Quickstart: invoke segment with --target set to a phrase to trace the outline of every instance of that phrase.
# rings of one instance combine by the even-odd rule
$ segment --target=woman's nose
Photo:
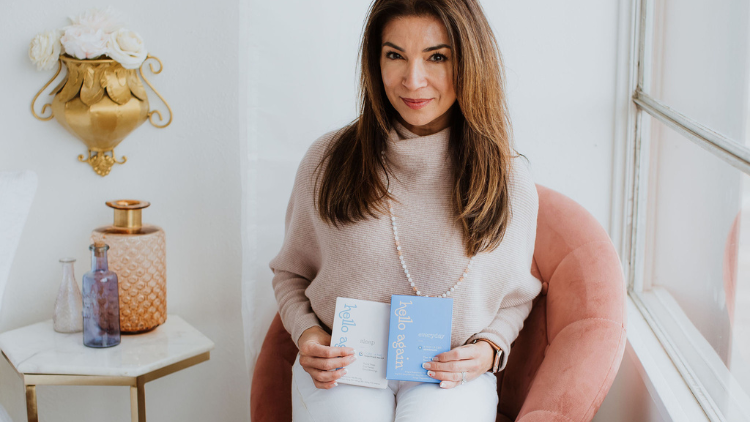
[[[415,91],[426,86],[427,84],[427,80],[423,64],[419,61],[412,61],[408,66],[402,82],[404,87],[411,91]]]

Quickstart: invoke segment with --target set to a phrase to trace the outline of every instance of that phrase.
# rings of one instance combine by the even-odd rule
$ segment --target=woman
[[[512,154],[511,130],[503,88],[503,68],[495,39],[477,0],[376,0],[371,6],[361,45],[361,114],[353,124],[322,137],[313,144],[300,164],[286,215],[286,234],[281,252],[269,263],[274,272],[273,285],[282,321],[300,350],[293,371],[293,420],[357,421],[455,420],[495,421],[497,404],[496,379],[493,372],[504,369],[511,344],[517,336],[542,285],[530,272],[535,239],[538,198],[527,164]],[[381,390],[336,383],[354,359],[352,348],[329,347],[337,296],[389,303],[392,294],[452,297],[454,301],[451,350],[437,356],[437,361],[425,365],[438,384],[389,380],[389,388]]]

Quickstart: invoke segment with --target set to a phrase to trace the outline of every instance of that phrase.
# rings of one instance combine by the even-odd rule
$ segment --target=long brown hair
[[[317,186],[316,203],[321,219],[334,226],[351,223],[386,213],[385,198],[389,197],[387,165],[379,152],[385,148],[392,119],[398,114],[386,97],[381,75],[380,60],[383,28],[392,18],[404,16],[433,16],[445,25],[453,51],[453,75],[457,102],[453,105],[450,135],[450,149],[453,165],[453,206],[456,217],[462,226],[467,255],[494,250],[501,242],[511,216],[508,177],[511,171],[512,130],[504,90],[504,69],[496,39],[477,0],[375,0],[370,7],[360,48],[361,71],[359,100],[360,112],[359,118],[338,133],[318,166]],[[379,177],[381,170],[386,176],[386,183]]]

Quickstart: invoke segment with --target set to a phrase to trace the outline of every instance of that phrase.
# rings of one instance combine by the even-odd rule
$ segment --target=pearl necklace
[[[417,288],[407,267],[402,251],[398,235],[398,231],[392,201],[388,198],[387,200],[397,253],[408,282],[417,296],[422,296],[422,292]],[[441,295],[433,296],[445,298],[451,295],[464,281],[473,265],[473,261],[476,255],[473,255],[470,259],[466,267],[456,283],[451,288]],[[388,189],[389,194],[392,194],[392,190]],[[384,151],[380,153],[384,156],[385,152]],[[425,294],[424,297],[431,297]]]

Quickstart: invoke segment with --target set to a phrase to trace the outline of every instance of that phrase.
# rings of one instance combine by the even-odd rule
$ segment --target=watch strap
[[[473,341],[472,344],[476,344],[477,341],[484,341],[488,343],[492,347],[495,352],[494,356],[493,363],[491,370],[492,373],[496,373],[498,372],[502,362],[503,350],[496,344],[490,340],[485,338],[478,338]]]

